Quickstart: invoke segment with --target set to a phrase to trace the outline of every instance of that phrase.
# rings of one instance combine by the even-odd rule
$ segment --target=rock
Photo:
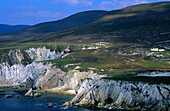
[[[27,91],[31,88],[24,87],[16,86],[13,88],[14,92],[20,92]]]
[[[7,95],[4,93],[0,93],[0,95],[5,96],[3,95]]]
[[[27,97],[34,97],[34,94],[33,93],[29,93],[31,94]]]
[[[36,93],[35,92],[34,97],[40,97],[41,95],[41,93]]]
[[[159,111],[166,110],[170,107],[168,102],[170,101],[168,89],[168,88],[165,87],[170,87],[170,85],[158,84],[150,84],[139,82],[118,81],[113,80],[101,79],[96,80],[90,79],[85,79],[78,89],[77,94],[70,102],[66,102],[66,103],[62,105],[67,106],[69,106],[75,104],[89,106],[97,105],[98,107],[117,108],[123,108],[131,110],[157,110]]]
[[[12,98],[12,95],[6,95],[6,98]]]
[[[66,102],[62,105],[65,107],[68,106],[72,106],[72,103],[70,102]]]
[[[0,92],[5,92],[5,90],[4,89],[0,89]]]
[[[48,103],[48,107],[53,107],[54,105],[54,103]]]
[[[32,91],[32,87],[24,96],[25,97],[31,97],[33,95]]]
[[[41,48],[30,48],[26,50],[22,50],[22,51],[17,49],[11,50],[7,54],[5,53],[4,59],[3,63],[0,63],[0,86],[17,86],[22,84],[23,86],[27,87],[31,88],[32,83],[30,83],[29,79],[27,78],[30,78],[36,82],[39,78],[40,77],[44,75],[48,69],[52,67],[52,64],[44,64],[40,62],[35,62],[38,61],[51,60],[59,58],[63,56],[64,54],[63,52],[59,53],[60,52],[51,51],[45,47]],[[29,82],[27,82],[28,80]]]
[[[100,107],[104,106],[104,103],[98,103],[98,105],[96,106]]]

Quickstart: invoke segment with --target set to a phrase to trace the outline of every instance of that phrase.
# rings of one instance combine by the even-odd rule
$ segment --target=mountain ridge
[[[107,11],[99,10],[95,10],[93,11],[86,11],[77,13],[63,19],[56,21],[46,22],[37,24],[30,27],[19,30],[4,34],[0,36],[1,42],[6,41],[20,40],[28,37],[40,35],[52,32],[54,32],[71,28],[87,23],[91,21],[92,21],[97,18],[101,15]],[[88,17],[88,18],[85,17],[89,16]],[[15,40],[14,38],[15,36]]]
[[[141,42],[150,44],[154,43],[155,44],[162,41],[162,42],[165,41],[169,40],[170,36],[170,2],[155,2],[157,3],[142,4],[140,5],[130,6],[122,9],[110,11],[105,13],[97,19],[89,23],[70,29],[62,31],[51,33],[45,34],[47,35],[36,36],[20,41],[22,42],[52,42],[50,41],[57,42],[80,42],[101,41],[122,42]]]
[[[17,30],[31,26],[29,25],[12,25],[4,24],[0,24],[0,34],[11,32]]]

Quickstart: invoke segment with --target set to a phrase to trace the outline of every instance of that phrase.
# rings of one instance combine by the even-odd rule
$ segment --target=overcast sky
[[[26,24],[31,25],[43,22],[50,21],[58,20],[68,16],[75,13],[84,11],[89,10],[112,10],[121,8],[132,5],[144,3],[156,2],[165,1],[163,0],[0,0],[0,24],[9,24],[13,25],[18,24]],[[166,1],[170,1],[170,0],[166,0]]]

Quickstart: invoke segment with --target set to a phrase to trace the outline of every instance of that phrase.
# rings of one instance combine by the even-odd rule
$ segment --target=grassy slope
[[[159,3],[155,3],[139,5],[129,7],[118,10],[114,10],[106,13],[102,16],[96,20],[90,23],[71,29],[63,31],[52,33],[47,34],[45,35],[32,37],[24,40],[21,42],[33,42],[37,41],[41,42],[50,41],[55,41],[76,42],[92,42],[96,41],[125,42],[131,42],[131,43],[143,41],[141,42],[149,42],[154,43],[162,41],[169,40],[170,36],[169,30],[170,28],[170,2],[161,2]]]
[[[107,11],[99,11],[101,10],[97,11],[97,10],[95,11],[87,11],[78,13],[70,16],[64,19],[56,21],[42,23],[26,28],[12,32],[5,34],[4,34],[0,36],[0,40],[1,42],[4,41],[8,42],[10,41],[14,41],[22,39],[33,36],[44,34],[48,33],[53,32],[59,31],[71,28],[87,23],[92,21],[97,18],[101,15]]]
[[[138,72],[153,71],[170,71],[170,64],[164,63],[161,62],[157,60],[157,57],[153,56],[148,57],[144,54],[142,54],[144,52],[150,52],[148,51],[140,51],[139,49],[131,48],[111,47],[113,48],[105,48],[98,50],[80,50],[64,58],[56,60],[47,61],[45,62],[50,62],[55,63],[57,67],[61,68],[64,71],[68,71],[75,68],[76,66],[80,66],[82,68],[78,69],[82,71],[87,71],[91,69],[91,68],[95,68],[94,71],[99,74],[105,74],[110,76],[110,79],[123,80],[139,81],[143,81],[151,83],[159,83],[161,82],[170,84],[170,81],[169,83],[170,78],[166,77],[157,78],[143,77],[137,77],[134,75]],[[170,54],[169,52],[165,53],[158,53],[166,56]],[[131,55],[135,52],[140,52],[142,53],[141,54],[135,55]]]

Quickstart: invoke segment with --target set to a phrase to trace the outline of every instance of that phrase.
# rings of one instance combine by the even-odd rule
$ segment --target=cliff
[[[4,54],[4,58],[1,59],[5,60],[1,63],[0,64],[0,86],[15,86],[20,85],[28,87],[32,87],[40,77],[47,73],[50,73],[49,68],[50,70],[53,64],[48,63],[46,64],[42,64],[44,63],[39,61],[57,59],[63,56],[64,54],[64,52],[58,53],[60,52],[50,51],[50,49],[46,49],[46,47],[42,47],[44,48],[30,48],[26,50],[18,50],[20,49],[11,50],[6,54]]]
[[[31,48],[24,50],[14,49],[16,50],[11,50],[7,53],[3,55],[5,55],[3,59],[4,60],[0,65],[0,86],[18,86],[22,88],[34,88],[38,90],[43,90],[49,92],[64,92],[74,94],[76,95],[71,101],[64,104],[64,106],[80,105],[91,106],[95,106],[112,109],[117,108],[122,108],[130,110],[141,110],[164,111],[170,111],[170,85],[162,84],[150,84],[142,82],[118,81],[113,80],[103,79],[104,76],[96,74],[91,69],[87,72],[81,72],[78,70],[70,70],[69,72],[65,72],[60,69],[56,68],[53,63],[45,63],[42,61],[56,59],[63,57],[67,53],[61,52],[50,51],[50,49],[42,48]]]
[[[170,85],[160,84],[151,84],[140,82],[117,81],[113,80],[101,79],[96,80],[89,78],[91,79],[85,79],[78,90],[77,89],[77,94],[72,100],[72,101],[65,103],[64,106],[80,105],[91,106],[95,106],[112,109],[119,108],[121,108],[131,110],[142,110],[161,111],[169,111],[170,109],[169,104],[170,106]]]

